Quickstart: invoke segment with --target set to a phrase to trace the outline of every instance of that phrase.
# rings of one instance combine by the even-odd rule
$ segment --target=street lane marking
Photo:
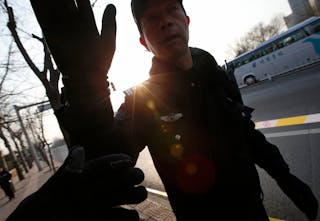
[[[279,119],[277,123],[277,126],[282,126],[295,125],[304,123],[306,119],[306,116],[296,116],[298,117],[293,117],[289,118]]]
[[[317,128],[313,129],[299,130],[283,132],[271,133],[266,133],[264,134],[266,138],[277,137],[293,136],[302,135],[312,134],[316,134],[320,133],[320,128]]]
[[[305,115],[297,116],[286,118],[275,119],[264,121],[255,122],[255,127],[256,129],[260,129],[276,127],[289,126],[303,124],[316,123],[320,122],[320,113],[316,113],[316,114]]]
[[[160,195],[166,197],[168,197],[166,192],[161,191],[149,188],[146,188],[148,192],[155,193],[153,194]]]
[[[269,217],[269,220],[272,221],[284,221],[286,220],[282,220],[274,218]]]

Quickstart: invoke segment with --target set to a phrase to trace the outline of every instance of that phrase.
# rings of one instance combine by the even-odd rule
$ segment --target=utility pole
[[[41,104],[46,103],[49,101],[42,101],[44,102],[40,102],[28,105],[22,106],[13,105],[15,110],[19,121],[22,129],[22,131],[25,137],[29,147],[30,151],[32,155],[35,160],[36,165],[39,171],[42,171],[42,169],[37,153],[36,155],[36,151],[27,133],[21,117],[19,111],[22,109],[30,107]]]

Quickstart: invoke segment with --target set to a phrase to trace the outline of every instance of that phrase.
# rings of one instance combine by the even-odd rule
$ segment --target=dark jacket
[[[288,171],[287,165],[283,160],[277,148],[268,143],[260,132],[254,129],[254,124],[250,119],[251,109],[242,105],[240,95],[235,89],[225,72],[220,68],[210,54],[200,49],[191,48],[194,65],[189,71],[170,73],[158,73],[152,69],[150,73],[150,78],[139,86],[127,90],[125,101],[118,110],[116,117],[116,126],[122,135],[122,139],[127,141],[123,144],[128,148],[128,152],[135,156],[147,145],[155,165],[164,185],[172,207],[178,220],[188,220],[196,217],[223,218],[229,220],[234,220],[241,217],[245,220],[268,220],[262,204],[260,183],[254,160],[262,166],[265,157],[274,157],[273,161],[279,160],[276,165],[281,166],[283,171]],[[254,145],[258,144],[263,150],[270,145],[276,149],[264,156],[259,155],[259,151],[250,149],[250,143]],[[270,171],[274,169],[274,163],[269,163]]]
[[[1,173],[0,171],[0,185],[2,189],[3,189],[5,193],[9,198],[10,199],[14,198],[14,190],[11,181],[12,175],[9,171],[5,170],[4,169]]]
[[[12,176],[11,173],[5,170],[2,170],[0,173],[0,184],[6,183],[10,181]]]

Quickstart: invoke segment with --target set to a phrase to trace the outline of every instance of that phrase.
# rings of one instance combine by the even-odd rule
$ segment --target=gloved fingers
[[[121,205],[130,204],[137,204],[143,202],[147,197],[148,193],[145,187],[141,186],[136,186],[138,187],[133,187],[125,189],[117,190],[113,191],[110,195],[105,197],[105,200],[110,200],[109,202],[111,206]]]
[[[72,65],[70,62],[70,57],[72,58],[79,53],[72,50],[73,46],[74,36],[79,36],[79,33],[76,33],[75,29],[77,28],[76,24],[78,15],[78,10],[73,0],[31,0],[31,3],[39,24],[45,37],[47,43],[59,69],[63,74],[66,74],[66,70],[69,70]]]
[[[144,174],[142,170],[138,168],[126,168],[121,171],[116,171],[112,173],[105,172],[105,174],[103,174],[103,172],[99,174],[95,174],[95,177],[91,176],[89,180],[91,180],[91,182],[94,182],[96,187],[99,187],[99,189],[104,189],[108,190],[109,189],[122,191],[123,189],[130,188],[137,185],[141,184],[144,179]]]
[[[82,21],[86,21],[87,24],[89,24],[88,27],[93,28],[92,33],[97,33],[98,31],[96,25],[93,11],[89,0],[77,0],[78,11]],[[90,32],[90,30],[87,30],[87,32]]]
[[[126,185],[137,185],[144,181],[144,177],[145,179],[143,171],[139,168],[129,168],[120,172],[121,176],[120,175],[119,180],[120,182],[125,184]]]
[[[116,7],[112,4],[108,4],[105,9],[104,12],[102,20],[102,24],[101,35],[104,42],[109,42],[113,44],[115,42],[116,30]]]
[[[75,16],[77,14],[78,10],[74,0],[45,0],[47,1],[51,1],[56,3],[53,3],[56,7],[53,8],[57,10],[56,13],[61,13],[61,15],[66,16],[63,18],[70,18],[70,16]]]
[[[139,215],[137,211],[136,210],[128,209],[120,207],[116,207],[118,208],[113,208],[111,209],[109,214],[107,215],[105,220],[120,221],[118,220],[133,221],[139,221]]]
[[[65,170],[72,173],[78,173],[80,174],[83,170],[85,166],[85,151],[83,147],[81,146],[75,145],[77,146],[72,147],[68,156],[65,163],[66,163],[66,165]]]
[[[77,13],[77,9],[75,4],[73,0],[30,0],[33,9],[39,23],[41,27],[45,34],[48,30],[52,31],[53,30],[57,30],[61,28],[60,25],[66,26],[68,22],[73,21],[72,17],[73,18],[75,17]]]
[[[62,192],[68,191],[71,183],[76,183],[83,178],[82,173],[84,169],[85,165],[85,151],[83,147],[78,145],[74,145],[70,150],[68,155],[63,164],[54,175],[50,177],[50,178],[43,186],[43,188],[52,188],[58,190]]]
[[[105,59],[101,64],[106,66],[100,68],[109,68],[111,64],[113,56],[115,51],[116,45],[116,28],[117,30],[116,23],[116,17],[115,19],[116,13],[116,8],[113,4],[109,4],[105,9],[102,20],[101,39],[101,44],[102,52],[105,53],[103,57]]]
[[[133,167],[134,165],[131,157],[125,154],[110,154],[112,155],[107,155],[97,158],[93,159],[86,163],[85,171],[83,172],[90,174],[95,174],[102,175],[99,173],[104,173],[107,171],[118,171],[124,169],[124,168]]]

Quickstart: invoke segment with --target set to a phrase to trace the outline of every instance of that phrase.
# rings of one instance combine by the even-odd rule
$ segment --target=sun
[[[121,48],[117,48],[114,56],[110,70],[109,69],[108,79],[110,83],[111,96],[110,97],[115,112],[124,100],[124,91],[139,84],[148,79],[151,65],[152,54],[144,49],[143,46],[139,45],[139,42],[137,41],[135,46],[131,48],[125,48],[124,47],[122,51]]]

